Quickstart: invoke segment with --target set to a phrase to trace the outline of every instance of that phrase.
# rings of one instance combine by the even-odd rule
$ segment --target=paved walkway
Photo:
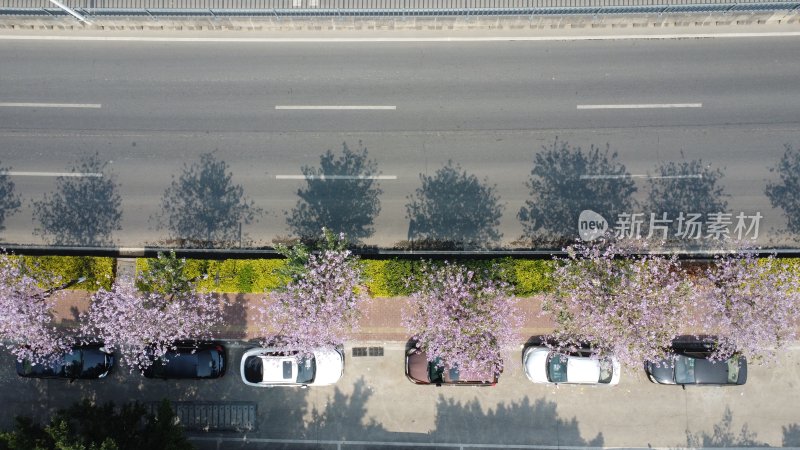
[[[408,297],[391,297],[387,298],[372,298],[364,309],[359,331],[352,336],[354,341],[405,342],[409,337],[401,321],[402,311],[408,303]],[[255,308],[265,298],[267,294],[242,294],[231,293],[222,295],[229,303],[224,314],[225,325],[216,334],[218,338],[247,340],[258,337]],[[58,322],[66,326],[71,326],[75,324],[79,313],[87,311],[92,293],[80,290],[71,290],[60,293],[55,300],[54,313]],[[523,338],[532,335],[544,334],[553,328],[554,324],[548,318],[540,316],[542,298],[538,297],[520,298],[518,304],[525,317],[521,333]]]

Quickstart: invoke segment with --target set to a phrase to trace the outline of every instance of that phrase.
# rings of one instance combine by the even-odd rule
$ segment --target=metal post
[[[83,16],[59,1],[60,0],[49,0],[49,1],[65,11],[76,18],[80,21],[90,25],[93,23]]]

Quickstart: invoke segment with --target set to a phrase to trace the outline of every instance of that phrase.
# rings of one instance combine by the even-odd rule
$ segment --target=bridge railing
[[[69,0],[64,2],[77,12],[91,16],[163,16],[182,17],[203,16],[248,17],[263,16],[286,17],[368,17],[465,16],[541,16],[564,15],[642,14],[689,13],[796,12],[800,9],[800,0],[776,1],[750,0],[509,0]],[[65,15],[64,11],[56,7],[48,0],[0,0],[0,15]]]

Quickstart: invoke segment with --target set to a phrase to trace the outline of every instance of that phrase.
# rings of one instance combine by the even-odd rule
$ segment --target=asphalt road
[[[783,355],[777,365],[766,367],[750,364],[747,384],[740,387],[693,387],[661,386],[650,383],[641,369],[623,372],[619,386],[597,387],[533,385],[523,374],[517,351],[507,354],[510,362],[497,386],[489,388],[416,386],[403,376],[403,343],[370,342],[347,345],[345,375],[335,386],[303,389],[287,388],[254,388],[243,385],[237,368],[247,343],[229,344],[230,368],[222,379],[199,381],[166,381],[146,379],[121,367],[104,380],[90,381],[31,380],[18,377],[13,371],[13,360],[5,351],[0,358],[0,401],[4,406],[0,419],[8,426],[15,415],[43,416],[83,398],[120,403],[129,401],[154,402],[163,398],[185,402],[255,402],[257,413],[257,429],[247,433],[193,433],[202,448],[372,449],[395,448],[405,441],[407,448],[570,448],[586,446],[615,447],[739,447],[762,444],[791,447],[800,447],[800,413],[796,406],[800,400],[800,356],[795,346]],[[352,345],[383,346],[384,356],[352,357]]]
[[[0,49],[0,115],[0,165],[18,172],[64,172],[79,155],[96,153],[110,162],[122,195],[123,229],[114,233],[115,243],[133,247],[165,237],[165,231],[155,229],[151,216],[159,212],[161,195],[185,163],[197,161],[201,153],[212,152],[231,166],[233,178],[265,213],[257,223],[243,227],[254,244],[269,244],[273,238],[289,234],[284,214],[295,206],[302,180],[284,178],[299,175],[302,165],[318,166],[323,151],[363,142],[385,179],[380,181],[382,211],[375,219],[375,233],[364,242],[386,246],[408,238],[405,202],[420,184],[419,174],[431,174],[450,159],[496,188],[505,210],[498,229],[506,246],[523,233],[515,214],[529,196],[526,186],[534,153],[557,138],[582,147],[610,145],[632,174],[648,174],[661,162],[699,158],[722,171],[730,211],[762,212],[761,243],[776,241],[785,221],[782,211],[771,208],[763,189],[786,144],[800,145],[800,94],[797,38],[645,40],[557,42],[397,43],[253,43],[4,41]],[[11,243],[40,243],[41,238],[32,234],[31,202],[56,188],[54,177],[13,175],[12,179],[24,202],[23,209],[7,219],[1,240]],[[298,106],[369,106],[383,109],[284,110]],[[673,105],[659,108],[609,109],[597,105]],[[15,103],[82,104],[90,107],[11,106]],[[644,180],[638,180],[640,200],[644,195]]]

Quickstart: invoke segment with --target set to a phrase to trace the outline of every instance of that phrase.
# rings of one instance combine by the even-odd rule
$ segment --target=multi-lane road
[[[532,42],[172,42],[40,40],[2,40],[0,53],[0,166],[8,168],[23,202],[21,210],[7,218],[1,240],[10,243],[40,243],[41,238],[32,234],[31,202],[56,188],[55,174],[66,171],[80,155],[98,153],[116,175],[122,200],[122,230],[113,232],[116,244],[134,246],[164,238],[167,232],[155,228],[151,216],[159,212],[161,195],[184,166],[210,151],[230,165],[234,180],[264,213],[258,222],[243,229],[258,245],[289,234],[285,214],[296,205],[302,165],[318,166],[320,154],[362,141],[381,171],[381,210],[367,243],[389,245],[408,237],[407,198],[420,184],[419,174],[431,174],[450,159],[496,187],[504,211],[499,228],[506,244],[523,234],[516,214],[530,194],[524,184],[531,171],[533,154],[557,138],[582,147],[610,145],[631,174],[650,175],[658,163],[699,158],[722,171],[730,211],[762,212],[761,237],[764,243],[786,224],[782,210],[772,208],[763,190],[767,182],[778,177],[768,169],[776,165],[787,144],[800,145],[799,40],[795,37],[753,38]],[[640,199],[645,198],[646,179],[636,177]]]

